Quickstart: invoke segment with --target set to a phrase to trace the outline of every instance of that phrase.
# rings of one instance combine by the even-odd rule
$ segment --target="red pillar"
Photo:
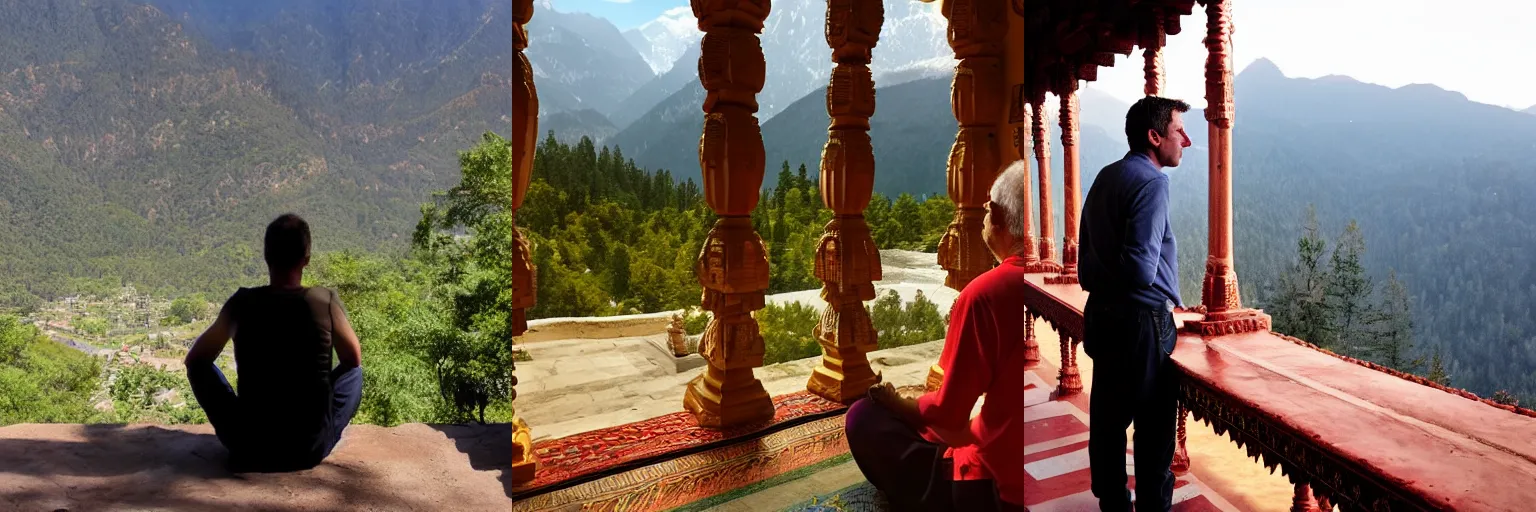
[[[1209,52],[1206,68],[1206,96],[1208,105],[1205,112],[1209,127],[1209,251],[1201,301],[1207,312],[1202,320],[1187,322],[1186,329],[1204,335],[1219,335],[1270,329],[1270,317],[1259,310],[1242,307],[1233,257],[1232,230],[1231,183],[1232,163],[1233,85],[1230,7],[1232,0],[1211,0],[1207,5],[1207,36],[1205,42]]]

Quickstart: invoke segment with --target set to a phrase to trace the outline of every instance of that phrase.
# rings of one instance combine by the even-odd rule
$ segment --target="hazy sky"
[[[1520,109],[1536,105],[1536,2],[1525,0],[1468,0],[1460,2],[1417,0],[1234,0],[1235,71],[1240,71],[1259,56],[1273,60],[1288,77],[1347,75],[1365,82],[1394,87],[1415,83],[1430,83],[1465,94],[1472,101]],[[1170,37],[1165,54],[1168,94],[1203,106],[1205,51],[1202,41],[1206,21],[1203,10],[1182,19],[1183,33]],[[1131,102],[1142,96],[1142,65],[1139,50],[1131,58],[1121,57],[1114,69],[1101,69],[1094,87]]]
[[[1318,77],[1333,74],[1348,75],[1365,82],[1397,87],[1413,83],[1431,83],[1463,94],[1474,101],[1521,109],[1536,105],[1536,2],[1525,0],[1466,0],[1459,2],[1420,0],[1234,0],[1235,71],[1240,71],[1255,59],[1263,56],[1275,62],[1288,77]],[[1183,33],[1170,37],[1165,54],[1170,95],[1204,106],[1203,90],[1205,50],[1201,43],[1206,20],[1202,9],[1183,19]],[[551,0],[560,11],[585,12],[608,18],[622,30],[643,24],[670,8],[689,5],[686,0]],[[1119,59],[1115,68],[1101,70],[1094,87],[1131,102],[1140,97],[1142,89],[1140,52]]]
[[[688,0],[551,0],[556,10],[563,12],[584,12],[607,18],[617,26],[621,31],[636,27],[659,16],[670,8],[689,5]]]

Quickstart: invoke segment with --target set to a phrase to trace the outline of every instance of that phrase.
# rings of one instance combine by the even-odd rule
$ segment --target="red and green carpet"
[[[704,501],[722,502],[754,485],[758,488],[847,456],[843,427],[844,406],[802,391],[774,398],[776,414],[772,421],[722,430],[700,428],[689,413],[679,412],[638,422],[536,443],[534,449],[541,463],[533,481],[512,491],[516,510],[585,510],[636,511],[665,510]]]

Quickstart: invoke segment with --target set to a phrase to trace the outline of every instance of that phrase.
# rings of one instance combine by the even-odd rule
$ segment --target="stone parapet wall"
[[[527,332],[516,339],[518,344],[524,344],[571,339],[607,339],[649,335],[661,333],[665,333],[672,315],[683,313],[679,310],[644,314],[601,317],[574,317],[541,319],[529,321]]]

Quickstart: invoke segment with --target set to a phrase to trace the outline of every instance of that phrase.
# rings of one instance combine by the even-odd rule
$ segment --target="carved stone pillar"
[[[827,92],[827,107],[831,122],[821,161],[820,188],[823,203],[834,212],[834,218],[827,224],[818,246],[815,273],[824,284],[821,296],[828,303],[814,332],[824,351],[822,365],[814,370],[806,388],[820,397],[849,404],[863,396],[869,387],[879,381],[867,361],[867,353],[878,349],[876,332],[864,302],[876,298],[873,282],[883,278],[878,251],[862,214],[872,195],[875,167],[868,122],[875,110],[875,90],[869,66],[884,21],[882,0],[836,0],[827,3],[826,38],[836,63]]]
[[[769,283],[768,261],[762,240],[748,217],[757,204],[764,171],[764,149],[757,117],[756,97],[765,81],[765,63],[758,35],[770,10],[769,0],[691,0],[692,9],[704,34],[698,75],[707,95],[703,106],[705,115],[699,153],[705,200],[720,218],[707,236],[695,269],[703,289],[702,308],[715,313],[700,342],[700,353],[708,363],[707,371],[689,383],[684,398],[684,409],[694,414],[701,427],[722,427],[771,419],[774,413],[772,402],[761,382],[754,377],[753,368],[763,365],[764,343],[752,312],[764,307],[764,295]]]
[[[526,310],[535,304],[535,278],[528,241],[516,227],[516,215],[523,202],[530,183],[537,129],[538,102],[531,66],[523,52],[529,43],[525,27],[533,15],[533,0],[513,0],[512,118],[512,135],[510,140],[512,159],[512,200],[511,207],[513,227],[511,244],[512,270],[512,336],[519,336],[527,330]],[[530,432],[525,422],[517,416],[514,406],[512,413],[512,481],[515,486],[533,479],[537,463],[532,449]],[[511,399],[516,400],[515,361],[511,369],[513,373]]]
[[[1039,350],[1039,345],[1035,333],[1035,323],[1036,317],[1032,314],[1026,311],[1023,317],[1025,322],[1026,334],[1024,348],[1024,359],[1026,364],[1041,361],[1041,356]]]
[[[1176,444],[1175,453],[1171,465],[1172,471],[1177,475],[1182,475],[1187,473],[1191,466],[1191,460],[1189,457],[1186,444],[1187,440],[1187,430],[1186,419],[1189,413],[1182,401],[1177,404],[1177,411],[1178,417],[1176,431]]]
[[[1230,0],[1211,0],[1207,5],[1207,36],[1205,41],[1209,53],[1206,68],[1206,94],[1208,105],[1205,114],[1209,125],[1209,252],[1203,286],[1202,301],[1207,311],[1202,320],[1186,322],[1186,329],[1204,335],[1217,335],[1269,330],[1272,319],[1261,311],[1242,307],[1234,265],[1232,237],[1231,175],[1232,171],[1233,75],[1231,67],[1231,39]]]
[[[1060,351],[1061,365],[1058,377],[1058,386],[1057,393],[1058,397],[1070,396],[1082,391],[1083,386],[1079,370],[1076,364],[1076,352],[1080,341],[1062,333],[1060,337]]]
[[[1028,272],[1049,273],[1060,273],[1061,267],[1055,260],[1054,227],[1050,188],[1051,167],[1050,162],[1051,156],[1045,90],[1037,90],[1031,101],[1035,114],[1032,120],[1032,129],[1034,150],[1040,183],[1039,184],[1039,219],[1038,260],[1025,266]]]
[[[683,357],[688,355],[686,339],[686,332],[683,319],[681,315],[675,314],[671,318],[667,329],[668,337],[668,344],[675,357]]]
[[[1304,483],[1295,483],[1294,488],[1293,503],[1290,512],[1316,512],[1318,509],[1318,504],[1314,499],[1309,485]]]
[[[1073,79],[1072,90],[1060,96],[1061,104],[1059,116],[1062,133],[1062,144],[1064,175],[1064,236],[1062,252],[1062,269],[1060,275],[1047,277],[1047,284],[1077,284],[1079,211],[1080,207],[1079,177],[1080,169],[1079,149],[1076,143],[1079,133],[1079,103],[1076,91],[1076,81]]]
[[[940,242],[938,262],[947,272],[945,285],[960,291],[972,280],[992,267],[996,262],[982,239],[984,206],[989,197],[990,188],[1001,168],[999,127],[1004,118],[1003,75],[1004,40],[1007,32],[1008,5],[994,0],[945,0],[940,11],[948,21],[947,39],[959,62],[951,90],[952,111],[958,121],[959,129],[949,157],[947,173],[947,192],[956,205],[955,215]],[[941,365],[933,365],[926,384],[930,390],[936,389],[943,376]]]

